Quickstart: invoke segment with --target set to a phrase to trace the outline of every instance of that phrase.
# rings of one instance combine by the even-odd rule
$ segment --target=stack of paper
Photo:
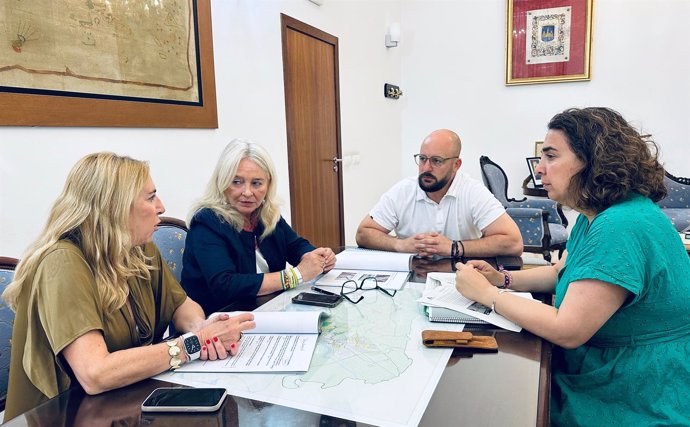
[[[456,311],[476,318],[499,327],[512,331],[519,332],[522,328],[484,305],[468,299],[458,292],[455,286],[455,273],[429,273],[427,276],[426,286],[423,295],[418,301],[423,304],[429,306],[441,307]],[[514,295],[529,299],[533,299],[532,294],[525,292],[513,292]]]
[[[378,286],[388,290],[400,290],[409,277],[410,267],[410,261],[413,254],[372,250],[357,248],[349,248],[336,255],[336,264],[335,268],[317,280],[315,284],[319,286],[335,286],[340,287],[346,280],[352,280],[359,284],[365,277],[375,277]]]
[[[177,371],[182,372],[304,372],[308,371],[316,346],[320,330],[320,320],[327,314],[320,311],[307,311],[303,312],[253,312],[256,325],[255,329],[244,331],[244,336],[240,342],[240,347],[238,352],[235,356],[220,360],[210,361],[204,361],[198,360],[181,366]],[[236,315],[240,312],[233,312],[227,314]]]

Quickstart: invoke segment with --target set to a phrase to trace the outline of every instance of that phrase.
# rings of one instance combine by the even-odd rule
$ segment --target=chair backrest
[[[568,222],[559,204],[551,200],[543,199],[536,200],[524,198],[520,199],[510,198],[507,196],[508,182],[507,176],[502,168],[486,156],[480,156],[480,165],[484,184],[504,207],[515,207],[538,208],[544,210],[549,214],[548,218],[548,222],[567,226]]]
[[[667,172],[665,172],[664,182],[668,192],[667,196],[656,203],[663,208],[673,208],[690,209],[690,178],[675,177]]]
[[[163,259],[166,262],[178,281],[181,281],[182,259],[185,245],[185,241],[188,230],[185,222],[179,219],[170,217],[160,217],[161,221],[153,235],[153,240],[159,249]]]
[[[14,312],[0,299],[0,411],[4,410],[7,393],[10,361],[11,349],[11,340],[14,317]],[[7,285],[12,282],[14,275],[14,271],[18,262],[16,258],[0,257],[0,293],[4,291]]]
[[[514,198],[509,198],[507,194],[508,186],[508,178],[504,171],[501,167],[486,156],[480,156],[480,166],[482,174],[482,179],[485,185],[498,201],[505,207],[509,207],[514,202],[521,202],[526,200],[526,197],[518,200]]]
[[[666,197],[658,201],[657,204],[668,217],[673,224],[677,231],[681,231],[690,225],[690,178],[676,177],[665,171],[664,182],[668,192]]]
[[[486,156],[480,156],[480,165],[483,181],[486,186],[505,208],[510,204],[507,196],[508,180],[507,176],[501,167]]]

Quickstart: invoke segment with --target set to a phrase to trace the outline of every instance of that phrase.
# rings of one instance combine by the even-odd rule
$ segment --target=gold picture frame
[[[218,128],[214,67],[212,39],[210,0],[189,0],[190,22],[195,23],[195,28],[190,29],[187,43],[195,43],[196,58],[192,58],[197,66],[189,68],[190,73],[194,78],[195,98],[192,102],[163,100],[159,99],[94,95],[85,91],[74,90],[64,96],[58,91],[42,91],[29,88],[3,86],[0,79],[0,108],[3,112],[0,116],[0,125],[15,126],[151,127],[158,128]],[[66,69],[60,76],[74,79],[72,70]],[[158,41],[163,46],[170,37],[164,33]],[[15,51],[30,48],[26,46],[17,45]],[[0,71],[7,70],[7,64],[0,63]],[[14,71],[20,67],[14,66]]]
[[[534,157],[541,157],[541,151],[544,141],[537,141],[535,142],[534,153]]]
[[[513,85],[591,80],[591,60],[592,18],[593,0],[560,0],[556,2],[549,0],[507,0],[507,38],[506,61],[506,85]]]

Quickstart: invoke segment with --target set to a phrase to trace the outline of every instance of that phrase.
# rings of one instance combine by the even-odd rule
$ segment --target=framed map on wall
[[[0,35],[4,40],[0,47],[0,125],[65,126],[186,127],[216,128],[217,119],[211,26],[210,0],[140,0],[125,2],[86,0],[24,0],[0,3]]]

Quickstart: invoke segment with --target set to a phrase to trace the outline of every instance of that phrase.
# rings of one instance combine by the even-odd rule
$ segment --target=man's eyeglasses
[[[341,288],[340,295],[355,305],[363,299],[363,295],[359,295],[358,299],[354,300],[349,297],[349,295],[359,290],[370,290],[377,289],[392,297],[398,292],[395,290],[389,291],[379,286],[375,276],[366,276],[358,283],[353,280],[348,280],[343,283]]]
[[[458,157],[451,157],[445,158],[437,156],[431,156],[431,157],[421,154],[414,154],[414,158],[417,165],[422,165],[429,161],[433,167],[439,167],[443,165],[447,161],[453,159],[458,159]]]

